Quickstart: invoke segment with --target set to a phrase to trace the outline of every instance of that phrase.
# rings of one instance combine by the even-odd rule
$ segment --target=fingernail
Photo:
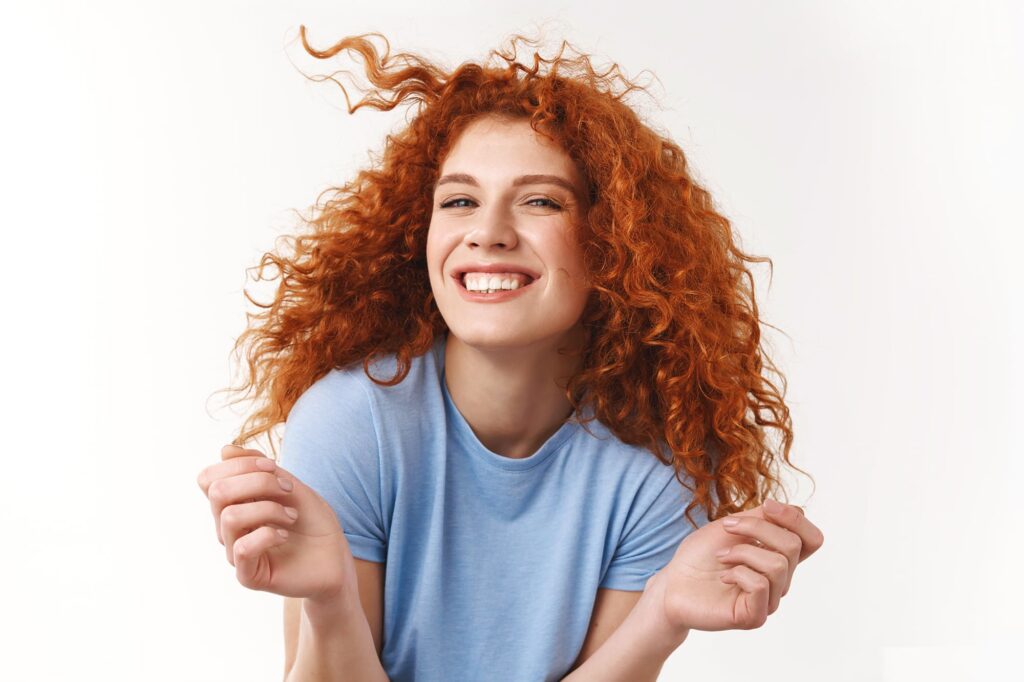
[[[766,511],[773,513],[778,513],[782,511],[783,505],[771,499],[767,499],[764,504]]]
[[[730,527],[737,525],[739,522],[739,520],[735,518],[728,518],[723,521],[723,525]]]
[[[297,518],[298,514],[297,509],[290,507],[285,507],[285,511],[288,516],[293,520]]]
[[[268,458],[264,457],[259,457],[256,461],[256,468],[266,471],[273,471],[276,467],[276,463],[272,460]]]
[[[292,482],[286,479],[278,477],[278,480],[281,488],[286,491],[290,491],[294,488]]]
[[[723,557],[728,554],[729,554],[731,548],[725,548],[716,552],[716,556],[719,557]]]

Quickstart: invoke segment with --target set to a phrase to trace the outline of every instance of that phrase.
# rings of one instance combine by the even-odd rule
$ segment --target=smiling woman
[[[398,680],[651,680],[691,629],[758,628],[788,589],[795,566],[822,545],[821,532],[793,507],[759,507],[780,485],[774,471],[793,441],[789,411],[767,376],[748,262],[765,261],[738,250],[729,224],[690,176],[682,149],[644,124],[623,99],[635,87],[614,68],[599,75],[584,55],[516,61],[517,36],[494,64],[465,63],[450,73],[412,54],[381,55],[367,36],[348,37],[322,52],[309,46],[302,28],[302,43],[310,54],[324,60],[345,51],[361,56],[374,90],[350,108],[390,109],[413,100],[420,106],[406,129],[389,137],[381,160],[316,207],[307,232],[289,238],[291,253],[266,253],[259,267],[276,266],[281,286],[235,345],[247,349],[248,383],[258,402],[235,441],[240,444],[265,435],[286,421],[281,463],[232,445],[199,477],[241,584],[286,596],[286,677],[297,680],[336,675]],[[766,428],[775,429],[782,445],[774,450]]]
[[[466,127],[442,163],[426,243],[427,267],[435,302],[449,329],[446,351],[446,383],[454,401],[482,443],[492,451],[511,457],[528,457],[571,415],[573,407],[560,384],[579,370],[584,332],[580,319],[590,294],[582,250],[577,240],[576,227],[588,208],[575,198],[586,193],[582,174],[562,148],[537,134],[526,120],[484,115]]]

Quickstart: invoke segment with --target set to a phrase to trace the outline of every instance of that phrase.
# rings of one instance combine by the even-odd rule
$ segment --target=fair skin
[[[453,401],[482,443],[497,454],[517,459],[533,454],[569,417],[573,410],[560,385],[579,368],[583,330],[578,321],[588,298],[582,252],[569,230],[586,215],[584,178],[570,157],[559,147],[534,132],[527,121],[487,117],[476,120],[465,129],[444,160],[434,192],[434,204],[426,246],[428,271],[436,303],[450,330],[446,346],[445,379]],[[451,275],[458,268],[469,263],[510,263],[537,273],[537,279],[516,298],[500,302],[466,301],[459,293],[459,284]],[[559,346],[575,351],[560,355]]]
[[[565,682],[655,682],[663,662],[686,638],[691,629],[710,631],[760,628],[778,607],[781,599],[789,590],[796,566],[819,549],[825,540],[821,531],[808,520],[799,507],[778,504],[775,508],[770,501],[759,507],[720,518],[694,531],[681,543],[669,564],[650,578],[637,604],[611,636],[580,668],[565,678]]]
[[[494,453],[513,458],[530,457],[564,422],[573,410],[560,385],[579,368],[583,331],[579,321],[588,297],[582,251],[570,230],[586,216],[586,185],[581,171],[561,147],[532,130],[527,121],[484,116],[466,127],[443,161],[436,186],[426,249],[428,271],[435,300],[450,330],[446,345],[445,380],[453,401],[481,442]],[[522,296],[496,303],[466,301],[460,294],[452,271],[469,263],[512,263],[539,275]],[[580,664],[608,638],[640,598],[640,592],[601,589],[598,594],[588,634],[576,664]],[[578,352],[558,354],[560,346]]]
[[[582,254],[569,229],[586,216],[584,178],[563,149],[535,133],[525,121],[485,117],[469,125],[446,156],[433,191],[434,204],[427,242],[427,267],[435,300],[450,330],[446,346],[445,379],[453,401],[482,443],[497,455],[513,458],[529,457],[562,425],[573,409],[560,385],[578,369],[584,334],[579,319],[588,298]],[[387,679],[381,666],[384,565],[353,558],[336,515],[320,496],[259,452],[226,445],[221,463],[205,468],[197,481],[211,504],[218,534],[241,585],[285,595],[285,666],[287,679],[329,679],[358,672],[360,679]],[[669,564],[650,579],[642,592],[599,589],[584,645],[566,680],[596,682],[655,681],[662,664],[692,629],[713,630],[759,628],[787,592],[796,565],[820,547],[824,536],[796,507],[785,506],[778,512],[760,508],[730,515],[741,523],[730,529],[721,518],[689,534]],[[529,288],[501,302],[466,300],[451,273],[470,263],[510,263],[537,274]],[[279,477],[292,484],[282,488]]]
[[[382,603],[382,592],[352,555],[337,516],[327,502],[304,483],[258,451],[227,444],[221,451],[222,461],[202,469],[196,481],[209,500],[217,534],[239,583],[250,589],[272,592],[286,597],[286,680],[335,679],[342,673],[355,674],[359,680],[387,680],[379,659],[379,618],[375,620],[372,605]]]

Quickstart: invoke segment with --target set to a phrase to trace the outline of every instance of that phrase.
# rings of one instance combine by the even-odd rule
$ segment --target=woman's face
[[[430,281],[436,303],[452,334],[468,345],[483,348],[523,348],[536,344],[559,346],[577,325],[588,298],[582,252],[569,229],[586,214],[584,179],[570,157],[558,146],[534,132],[527,121],[485,117],[474,120],[459,137],[442,164],[435,191],[426,249]],[[470,288],[488,288],[505,280],[504,286],[520,286],[516,289],[491,293],[466,290],[467,280]]]

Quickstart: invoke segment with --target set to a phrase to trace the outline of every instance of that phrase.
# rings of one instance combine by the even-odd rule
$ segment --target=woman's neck
[[[488,349],[469,346],[449,332],[445,347],[445,379],[451,399],[482,444],[496,454],[515,459],[528,457],[536,452],[562,425],[572,413],[572,407],[562,387],[578,369],[582,357],[576,352],[559,354],[556,349],[567,340],[560,340],[547,347],[538,346],[522,349]],[[579,348],[582,327],[573,330],[567,338],[572,347]]]

